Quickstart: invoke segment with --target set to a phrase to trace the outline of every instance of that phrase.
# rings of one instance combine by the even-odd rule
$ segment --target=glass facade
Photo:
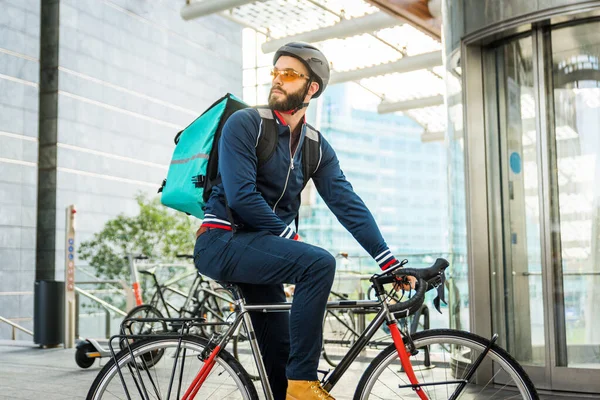
[[[563,293],[564,305],[565,340],[567,349],[565,363],[570,367],[600,368],[600,324],[596,308],[600,301],[600,201],[600,136],[597,129],[600,124],[600,40],[598,36],[600,21],[554,30],[551,35],[552,45],[552,65],[555,130],[556,184],[555,200],[558,205],[558,218],[560,222],[560,249],[562,284],[556,289]]]
[[[330,86],[322,97],[316,121],[320,131],[336,151],[342,169],[351,184],[373,214],[388,245],[398,257],[411,254],[420,255],[445,253],[447,248],[446,192],[438,189],[446,187],[446,157],[443,143],[423,143],[420,136],[423,129],[409,118],[395,114],[382,115],[373,110],[355,108],[353,98],[373,96],[359,87],[352,88],[352,84]],[[336,219],[319,196],[307,192],[301,215],[300,235],[310,242],[323,247],[335,254],[343,252],[359,260],[351,266],[360,272],[374,272],[378,268],[376,264]]]
[[[242,27],[217,15],[187,22],[180,17],[181,2],[69,0],[43,2],[58,12],[41,15],[41,1],[0,0],[0,259],[0,315],[32,329],[34,281],[39,270],[47,267],[48,279],[64,280],[65,250],[65,207],[76,204],[77,214],[75,247],[101,229],[106,221],[121,213],[133,214],[138,212],[135,195],[142,192],[154,195],[165,176],[174,145],[173,137],[218,98],[229,92],[240,95],[242,90]],[[93,322],[82,321],[81,326],[91,330],[80,333],[98,337],[105,319],[96,317]],[[40,107],[40,86],[49,81],[53,89],[45,98],[45,108]],[[11,327],[0,323],[0,339],[11,337]],[[49,60],[40,82],[40,54]],[[52,114],[48,124],[38,124],[40,113]],[[37,184],[39,168],[52,177]],[[45,32],[57,33],[58,43],[49,43]],[[40,164],[38,168],[38,142],[43,144],[40,151]],[[49,190],[38,196],[39,186]],[[18,339],[30,339],[19,332]]]
[[[330,86],[320,99],[312,118],[318,128],[335,150],[344,173],[356,192],[371,211],[387,243],[398,258],[407,258],[411,267],[428,267],[438,257],[448,258],[448,234],[447,159],[444,142],[424,142],[420,139],[423,128],[406,116],[391,114],[382,115],[367,107],[359,108],[354,104],[357,98],[365,106],[370,95],[374,104],[379,99],[353,83]],[[342,257],[338,263],[338,274],[337,287],[344,287],[342,276],[348,272],[370,274],[379,270],[376,263],[336,219],[313,187],[309,187],[303,194],[303,205],[300,212],[300,235],[308,242],[324,248],[336,255],[347,253],[347,258]],[[430,314],[432,327],[444,327],[449,325],[449,312],[446,308],[441,316],[437,311]],[[426,304],[430,306],[435,293],[430,292]]]

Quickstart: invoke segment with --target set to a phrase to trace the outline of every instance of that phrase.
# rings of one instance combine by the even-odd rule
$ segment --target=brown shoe
[[[286,397],[286,400],[300,400],[321,399],[336,400],[324,389],[323,389],[319,381],[288,380],[288,385]]]

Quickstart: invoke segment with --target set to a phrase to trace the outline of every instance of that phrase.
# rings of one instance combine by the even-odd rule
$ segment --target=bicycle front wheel
[[[87,395],[87,400],[112,399],[162,399],[173,398],[180,399],[189,388],[204,364],[201,355],[208,342],[202,337],[185,336],[181,340],[177,337],[165,338],[157,337],[134,342],[129,349],[125,349],[120,352],[113,358],[104,366],[96,378]],[[215,365],[197,393],[194,399],[258,399],[256,389],[245,371],[229,353],[222,351],[216,359]],[[158,364],[146,361],[161,352],[162,362]]]
[[[520,399],[535,400],[539,399],[533,384],[521,366],[504,350],[498,346],[492,346],[473,376],[467,382],[466,377],[471,368],[489,344],[489,340],[467,332],[452,330],[429,330],[413,334],[412,339],[419,354],[409,357],[418,382],[425,385],[421,387],[429,400],[458,398],[462,400],[483,399]],[[403,371],[395,346],[391,344],[373,360],[361,378],[354,397],[355,400],[377,399],[420,399],[417,393],[410,385],[409,379]],[[466,384],[458,397],[452,397],[459,386],[461,380]]]

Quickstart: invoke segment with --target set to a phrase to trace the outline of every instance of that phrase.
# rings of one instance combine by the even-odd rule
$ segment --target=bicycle
[[[449,266],[446,260],[438,259],[434,265],[425,269],[415,269],[394,267],[370,279],[379,300],[329,302],[328,308],[379,308],[377,314],[337,367],[322,379],[323,387],[330,392],[373,335],[385,321],[390,330],[394,343],[382,351],[371,363],[358,383],[354,399],[417,398],[423,400],[443,397],[451,399],[496,398],[503,396],[533,400],[539,399],[533,384],[521,366],[504,350],[495,344],[497,334],[489,340],[467,332],[452,330],[430,330],[411,334],[401,332],[394,314],[409,315],[417,311],[424,301],[425,291],[438,288],[438,300],[444,300],[444,270]],[[256,311],[263,312],[287,311],[292,307],[290,303],[253,305],[246,305],[235,285],[225,284],[235,297],[239,313],[223,334],[207,339],[186,334],[194,325],[206,323],[200,319],[180,319],[168,321],[183,324],[183,329],[177,334],[149,337],[135,342],[117,354],[102,369],[89,390],[87,399],[130,398],[129,390],[143,398],[169,398],[173,395],[184,400],[196,398],[235,399],[257,399],[258,395],[255,387],[242,366],[224,348],[239,325],[243,322],[251,336],[250,341],[266,399],[273,399],[248,312]],[[405,276],[415,276],[418,281],[414,296],[395,304],[390,304],[384,285],[394,283]],[[172,365],[164,363],[154,367],[147,367],[144,356],[158,350],[169,352]],[[116,335],[110,340],[123,340],[128,335]]]
[[[148,302],[138,305],[129,311],[123,320],[138,321],[127,326],[127,332],[131,335],[139,335],[162,334],[170,331],[175,333],[182,327],[175,324],[166,324],[166,320],[174,318],[196,318],[201,317],[211,321],[225,321],[224,310],[229,310],[233,308],[233,300],[228,292],[220,287],[213,287],[217,284],[205,278],[195,270],[184,273],[174,277],[163,284],[160,284],[156,275],[155,269],[151,268],[134,272],[149,276],[154,290],[152,297]],[[184,280],[194,275],[194,280],[186,293],[175,287],[175,283]],[[208,337],[212,334],[212,326],[200,326],[195,334]],[[177,300],[182,300],[184,303],[176,304],[169,300],[169,295],[175,295]],[[177,258],[193,259],[192,255],[176,255]],[[134,260],[148,260],[147,256],[137,256]],[[154,322],[140,322],[145,319],[154,319]],[[156,363],[161,358],[157,356],[151,362]]]
[[[225,309],[230,309],[233,303],[231,296],[222,287],[216,287],[213,281],[206,279],[195,270],[182,274],[171,279],[164,284],[160,284],[154,269],[139,270],[139,273],[150,277],[154,293],[149,301],[130,310],[125,319],[147,318],[153,316],[158,319],[164,317],[166,313],[166,318],[192,318],[201,316],[207,319],[212,319],[220,320]],[[173,286],[177,282],[185,279],[191,276],[195,276],[193,281],[186,293]],[[177,305],[168,300],[167,294],[174,294],[179,299],[183,299],[183,304]],[[202,334],[209,337],[211,333],[206,326]],[[175,257],[193,259],[192,255],[178,255]],[[135,259],[148,259],[139,257]]]
[[[127,326],[127,333],[131,335],[139,335],[162,334],[169,331],[176,332],[182,327],[177,324],[167,324],[165,320],[176,318],[203,318],[208,322],[226,322],[234,316],[235,303],[230,293],[225,288],[216,286],[217,283],[204,277],[196,271],[185,273],[171,279],[161,286],[153,269],[139,270],[140,274],[149,276],[155,290],[149,302],[136,306],[125,316],[124,320],[137,321]],[[231,343],[231,351],[235,358],[245,366],[250,360],[245,359],[243,353],[246,348],[243,344],[247,339],[245,334],[241,331],[236,333]],[[204,324],[196,327],[197,331],[192,333],[210,338],[216,325]],[[187,293],[173,287],[173,283],[186,279],[193,275],[195,277]],[[183,304],[177,306],[167,299],[167,293],[175,294],[180,299],[184,299]],[[158,353],[151,361],[154,364],[158,362],[162,353]],[[177,258],[193,259],[193,255],[176,255]],[[147,260],[146,256],[138,256],[135,260]],[[140,322],[151,318],[155,322]],[[251,375],[252,379],[258,380],[258,375]]]

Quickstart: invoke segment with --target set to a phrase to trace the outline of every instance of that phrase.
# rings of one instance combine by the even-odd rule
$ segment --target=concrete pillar
[[[38,168],[37,236],[36,259],[36,280],[54,280],[56,268],[56,227],[57,149],[58,92],[59,38],[59,18],[60,0],[41,0],[40,64],[39,97],[39,145]]]

